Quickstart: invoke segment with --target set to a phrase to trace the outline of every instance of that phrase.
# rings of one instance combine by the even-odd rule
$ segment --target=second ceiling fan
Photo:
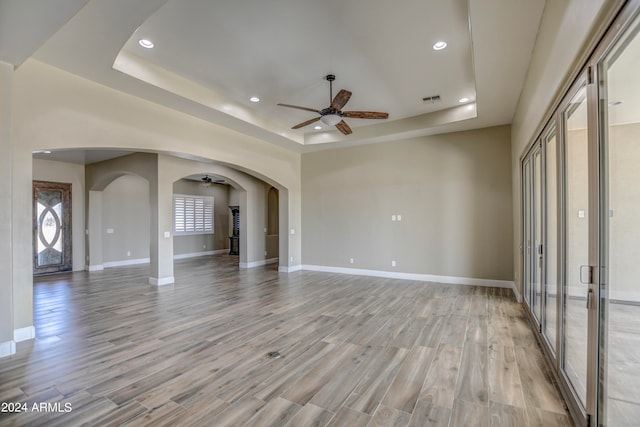
[[[352,130],[342,118],[377,119],[388,119],[388,113],[384,112],[360,111],[341,111],[349,100],[352,94],[351,92],[343,89],[339,91],[337,95],[333,98],[332,87],[332,83],[336,77],[332,74],[328,74],[325,78],[330,84],[330,106],[321,110],[312,108],[280,103],[276,105],[285,107],[299,109],[318,113],[320,116],[295,125],[291,129],[298,129],[320,120],[325,124],[334,126],[345,135],[351,134]]]

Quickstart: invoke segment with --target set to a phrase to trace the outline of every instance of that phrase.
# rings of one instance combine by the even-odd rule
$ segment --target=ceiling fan
[[[388,113],[384,112],[358,111],[342,111],[342,109],[351,97],[352,93],[344,89],[340,90],[334,99],[332,89],[332,82],[336,79],[335,75],[329,74],[325,78],[330,84],[330,106],[321,110],[293,105],[287,104],[276,104],[285,107],[299,109],[318,113],[320,116],[295,125],[291,129],[298,129],[320,120],[325,124],[334,126],[345,135],[351,134],[352,130],[342,118],[379,119],[388,119]]]
[[[213,183],[218,184],[224,184],[226,180],[222,179],[215,179],[215,180],[208,176],[208,174],[202,178],[200,179],[204,182],[202,183],[207,186],[213,184]]]

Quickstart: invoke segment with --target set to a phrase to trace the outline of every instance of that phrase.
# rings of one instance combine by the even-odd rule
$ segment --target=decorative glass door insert
[[[41,274],[65,271],[70,271],[72,266],[71,251],[71,184],[34,181],[33,186],[34,209],[33,228],[34,274]]]

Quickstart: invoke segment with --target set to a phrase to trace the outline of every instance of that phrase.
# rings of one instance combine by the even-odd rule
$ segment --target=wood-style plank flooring
[[[19,343],[17,354],[0,360],[0,402],[26,402],[28,413],[0,413],[0,425],[202,426],[571,426],[568,415],[521,306],[517,304],[510,290],[384,279],[313,272],[279,273],[271,266],[239,271],[236,257],[219,256],[176,261],[176,284],[157,288],[148,284],[148,266],[114,268],[92,273],[81,272],[38,278],[34,286],[36,340]],[[48,403],[60,412],[32,412],[33,404]],[[267,353],[278,351],[281,357],[269,358]]]

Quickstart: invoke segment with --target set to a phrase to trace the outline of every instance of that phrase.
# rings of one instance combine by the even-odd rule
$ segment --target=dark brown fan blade
[[[347,111],[342,113],[343,117],[351,118],[370,119],[388,119],[388,113],[384,112],[359,111]]]
[[[334,98],[331,104],[330,108],[332,108],[339,111],[347,103],[350,98],[352,94],[351,92],[343,89],[338,92],[338,93]]]
[[[345,135],[348,135],[352,133],[352,130],[344,120],[343,120],[334,126]]]
[[[308,111],[315,112],[319,114],[320,114],[320,111],[316,109],[305,107],[287,104],[283,104],[279,103],[278,106],[282,106],[285,107],[298,109]]]
[[[292,127],[291,129],[298,129],[320,120],[321,117],[317,117],[298,124]]]

